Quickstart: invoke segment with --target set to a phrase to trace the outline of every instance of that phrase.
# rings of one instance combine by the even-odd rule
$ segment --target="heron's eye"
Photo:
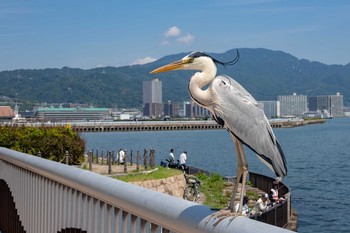
[[[193,62],[194,58],[190,57],[188,57],[182,60],[183,65],[184,64],[187,64]]]

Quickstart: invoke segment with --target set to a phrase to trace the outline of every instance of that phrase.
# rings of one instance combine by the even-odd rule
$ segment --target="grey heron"
[[[237,49],[237,55],[234,60],[227,62],[220,61],[207,54],[200,52],[193,52],[178,61],[173,62],[151,71],[152,74],[174,70],[200,70],[191,77],[189,84],[189,92],[192,99],[197,103],[207,109],[211,112],[214,120],[228,131],[235,145],[238,166],[236,179],[233,192],[229,206],[230,211],[234,212],[235,199],[239,184],[242,177],[242,185],[238,212],[241,213],[246,181],[248,173],[248,165],[243,148],[242,144],[244,144],[256,153],[261,160],[280,178],[284,177],[287,173],[286,160],[283,152],[262,109],[259,108],[257,102],[250,93],[235,80],[227,76],[219,76],[215,77],[217,72],[217,65],[227,66],[235,64],[239,59],[239,54]]]

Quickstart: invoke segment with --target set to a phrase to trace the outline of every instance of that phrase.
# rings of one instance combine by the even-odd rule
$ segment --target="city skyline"
[[[200,118],[209,118],[211,114],[208,110],[192,101],[175,102],[169,101],[158,103],[149,103],[145,102],[143,108],[143,115],[141,111],[133,108],[132,111],[125,109],[121,111],[113,111],[109,108],[81,108],[77,106],[73,108],[39,108],[35,114],[25,116],[31,118],[35,117],[39,120],[60,121],[88,120],[117,119],[123,120],[138,119],[144,117],[156,118],[165,117],[175,117]],[[294,92],[292,95],[278,96],[278,100],[258,101],[258,104],[268,118],[303,117],[311,118],[316,117],[324,118],[349,116],[350,113],[345,111],[343,104],[343,96],[338,93],[335,95],[322,95],[309,97],[305,95],[298,95]],[[7,106],[0,106],[0,119],[7,121],[13,118],[21,121],[25,120],[18,112],[17,104],[14,111]],[[159,83],[153,85],[152,82],[159,82],[159,80],[155,79],[145,83],[146,91],[153,86],[158,86],[150,95],[159,96]],[[182,109],[178,107],[183,106]]]

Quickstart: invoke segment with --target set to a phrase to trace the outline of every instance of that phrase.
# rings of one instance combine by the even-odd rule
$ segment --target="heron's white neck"
[[[201,105],[206,106],[208,106],[212,104],[212,94],[210,90],[208,88],[204,90],[202,88],[207,85],[213,80],[214,80],[217,70],[215,63],[211,60],[202,65],[200,71],[202,72],[198,72],[193,75],[190,80],[189,86],[189,90],[191,95],[193,99]]]

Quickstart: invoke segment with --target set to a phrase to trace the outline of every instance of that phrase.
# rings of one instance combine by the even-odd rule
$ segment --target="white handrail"
[[[145,221],[147,221],[152,232],[167,232],[167,230],[174,232],[238,232],[242,233],[247,232],[261,233],[266,232],[292,232],[287,230],[253,220],[240,216],[233,219],[226,218],[215,226],[216,218],[210,218],[213,212],[209,207],[157,192],[81,169],[0,147],[0,178],[6,181],[13,195],[20,218],[26,232],[56,232],[65,227],[80,228],[88,232],[129,232],[133,228],[137,232],[146,232]],[[34,202],[40,206],[35,216],[27,214],[33,212],[27,208],[29,202]],[[38,228],[30,224],[36,217],[40,220],[35,219],[39,226],[43,225],[46,227]],[[51,218],[63,215],[59,220]]]

